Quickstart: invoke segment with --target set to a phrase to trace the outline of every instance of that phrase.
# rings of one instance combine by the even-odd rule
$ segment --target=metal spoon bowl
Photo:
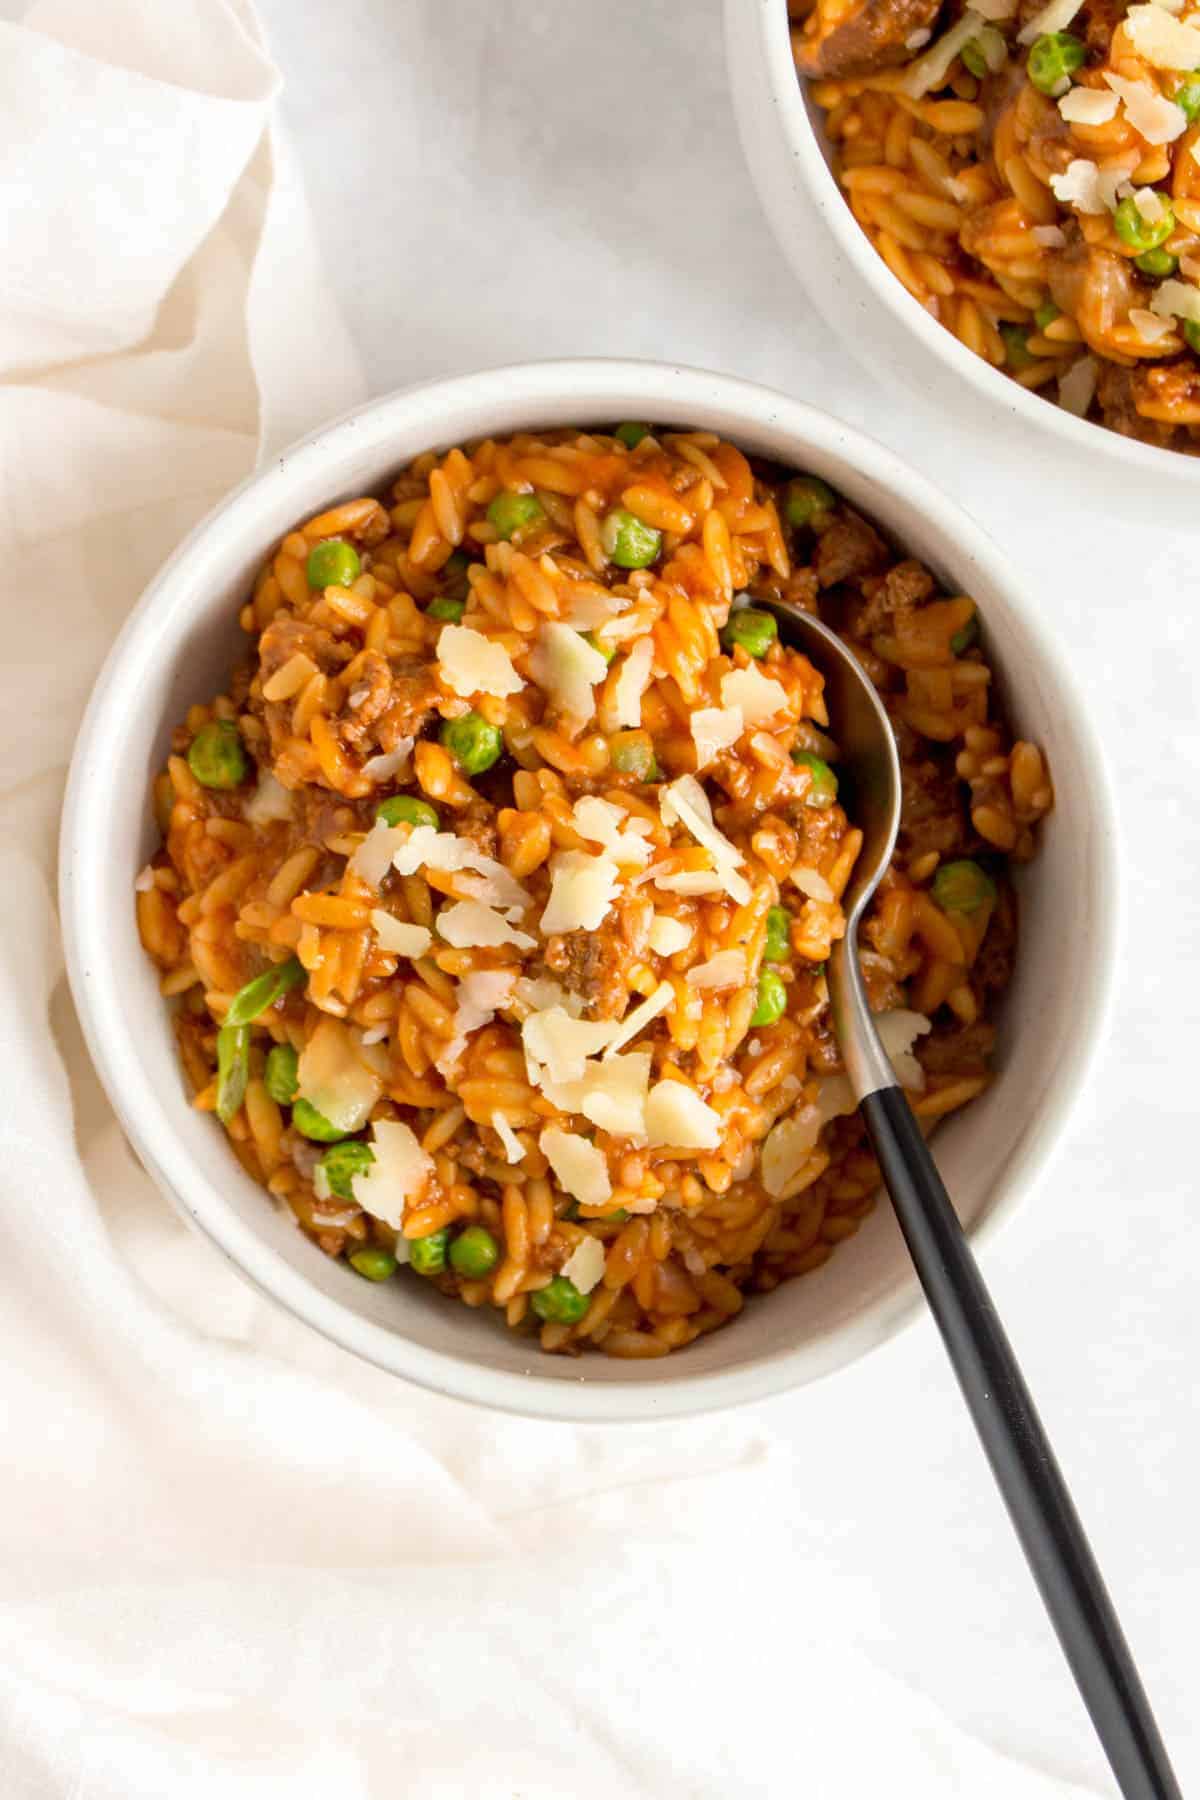
[[[843,898],[846,935],[832,947],[827,973],[833,1021],[842,1057],[898,1220],[969,1410],[1056,1632],[1120,1787],[1127,1800],[1180,1800],[1180,1792],[1148,1701],[1074,1505],[960,1223],[877,1033],[859,968],[857,940],[860,921],[894,854],[901,818],[901,769],[894,734],[880,695],[849,647],[826,625],[793,603],[755,601],[775,615],[783,639],[802,651],[823,675],[832,734],[840,749],[839,773],[847,774],[853,821],[863,833],[863,846]]]

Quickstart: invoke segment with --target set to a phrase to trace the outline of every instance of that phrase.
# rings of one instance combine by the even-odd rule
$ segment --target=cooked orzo
[[[825,115],[837,174],[856,219],[895,275],[927,310],[971,349],[1024,386],[1134,439],[1195,454],[1200,449],[1200,5],[1191,0],[982,0],[943,9],[941,0],[789,0],[795,61]]]
[[[826,717],[821,678],[754,601],[783,596],[818,611],[852,642],[887,701],[904,759],[904,820],[899,849],[865,929],[863,965],[888,1048],[926,1126],[975,1097],[988,1081],[992,1005],[1013,967],[1016,909],[1006,867],[1029,856],[1052,790],[1038,749],[1011,740],[996,710],[972,600],[943,593],[816,478],[760,466],[716,435],[627,424],[609,432],[533,432],[418,457],[383,498],[352,498],[291,531],[269,557],[239,615],[251,649],[223,695],[188,711],[154,794],[164,845],[136,882],[139,930],[175,1005],[180,1054],[199,1107],[217,1113],[241,1161],[323,1250],[369,1281],[418,1278],[558,1350],[658,1357],[731,1320],[751,1294],[818,1267],[867,1214],[877,1182],[831,1034],[824,959],[844,925],[840,900],[861,842],[838,794],[836,724]]]

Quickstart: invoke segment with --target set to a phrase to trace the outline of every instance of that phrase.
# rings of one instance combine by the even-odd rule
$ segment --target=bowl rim
[[[1054,1093],[1048,1094],[990,1194],[987,1215],[970,1230],[977,1249],[1044,1177],[1085,1088],[1104,1038],[1115,973],[1119,901],[1114,809],[1100,744],[1064,653],[1026,600],[1002,553],[971,516],[883,445],[825,413],[774,390],[733,376],[662,362],[608,358],[574,358],[504,365],[400,388],[319,427],[241,482],[192,529],[147,586],[112,645],[89,699],[73,751],[60,829],[60,913],[70,986],[93,1063],[131,1145],[165,1195],[258,1290],[342,1348],[434,1392],[529,1417],[576,1422],[633,1422],[713,1411],[765,1398],[831,1373],[885,1341],[924,1311],[916,1283],[878,1301],[814,1341],[704,1374],[590,1382],[491,1368],[416,1343],[324,1295],[248,1227],[181,1149],[167,1113],[139,1092],[134,1032],[106,946],[102,880],[105,847],[88,828],[89,789],[102,780],[130,709],[137,710],[140,673],[170,653],[174,639],[159,629],[159,610],[225,533],[252,527],[273,487],[331,464],[329,492],[337,492],[339,446],[376,453],[384,469],[396,424],[428,414],[430,443],[438,442],[438,418],[465,404],[510,410],[514,429],[537,420],[539,406],[572,394],[584,419],[630,391],[661,416],[687,418],[724,410],[755,426],[790,433],[816,458],[845,458],[903,509],[927,514],[1010,606],[1059,698],[1066,729],[1090,775],[1090,823],[1109,876],[1096,896],[1089,992],[1082,997]]]
[[[725,37],[729,62],[735,38],[739,47],[747,28],[756,33],[771,106],[812,199],[843,255],[874,296],[928,355],[945,365],[982,400],[1036,429],[1058,438],[1086,456],[1095,455],[1153,477],[1200,481],[1200,457],[1136,441],[1093,421],[1079,418],[1008,378],[970,350],[927,312],[883,261],[857,223],[827,161],[805,101],[803,89],[792,56],[785,0],[725,0]],[[787,246],[784,228],[776,227],[775,206],[765,195],[741,116],[744,103],[735,84],[733,98],[747,160],[762,207]],[[870,354],[855,348],[855,339],[845,332],[841,337],[859,363]]]

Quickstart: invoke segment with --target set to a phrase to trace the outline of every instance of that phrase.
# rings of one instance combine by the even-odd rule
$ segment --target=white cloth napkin
[[[358,1800],[388,1794],[531,1800],[808,1793],[829,1800],[887,1792],[1019,1800],[1081,1792],[995,1754],[859,1648],[862,1617],[821,1557],[801,1550],[788,1525],[801,1471],[756,1414],[648,1431],[577,1431],[498,1419],[407,1389],[307,1334],[250,1293],[171,1213],[128,1151],[86,1058],[63,979],[53,897],[54,839],[65,769],[80,710],[105,649],[139,590],[182,532],[270,447],[360,397],[355,361],[317,267],[307,215],[270,113],[279,82],[244,0],[43,0],[20,26],[0,26],[0,192],[7,231],[0,273],[0,571],[6,638],[0,730],[0,1411],[0,1788],[5,1800]]]

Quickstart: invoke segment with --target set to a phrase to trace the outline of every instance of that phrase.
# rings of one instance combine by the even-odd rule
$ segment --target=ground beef
[[[969,1026],[936,1027],[930,1034],[917,1040],[915,1050],[918,1062],[928,1075],[981,1075],[987,1072],[996,1036],[995,1029],[990,1023],[979,1021]]]
[[[933,578],[921,564],[910,559],[897,564],[882,577],[870,577],[862,582],[863,604],[851,613],[850,634],[857,638],[868,638],[878,632],[889,630],[897,617],[908,616],[920,605],[930,599],[936,589]]]
[[[972,986],[981,999],[987,994],[1001,992],[1010,982],[1015,964],[1017,937],[1017,913],[1015,897],[1009,887],[1002,887],[984,939],[971,972]]]
[[[595,933],[577,931],[551,937],[546,944],[545,967],[584,1001],[586,1014],[594,1020],[619,1019],[625,1011],[630,995],[627,973],[628,949],[615,929],[607,924]]]
[[[1102,421],[1109,428],[1144,443],[1187,451],[1200,449],[1200,433],[1193,427],[1172,425],[1145,417],[1138,409],[1139,403],[1167,407],[1200,403],[1200,365],[1190,356],[1176,360],[1131,368],[1100,362],[1096,401]]]
[[[818,540],[814,557],[814,566],[819,587],[823,589],[873,573],[886,565],[890,553],[883,541],[867,522],[847,508],[842,508]]]
[[[835,79],[868,74],[905,61],[911,54],[907,43],[915,32],[931,30],[939,13],[941,0],[867,0],[847,17],[841,8],[829,8],[832,18],[819,2],[802,27],[793,31],[793,48],[797,67],[802,75]]]
[[[967,789],[949,761],[939,760],[935,754],[921,755],[916,738],[902,725],[897,730],[902,776],[902,804],[899,846],[906,859],[934,851],[943,856],[964,854],[976,839],[967,810]]]

